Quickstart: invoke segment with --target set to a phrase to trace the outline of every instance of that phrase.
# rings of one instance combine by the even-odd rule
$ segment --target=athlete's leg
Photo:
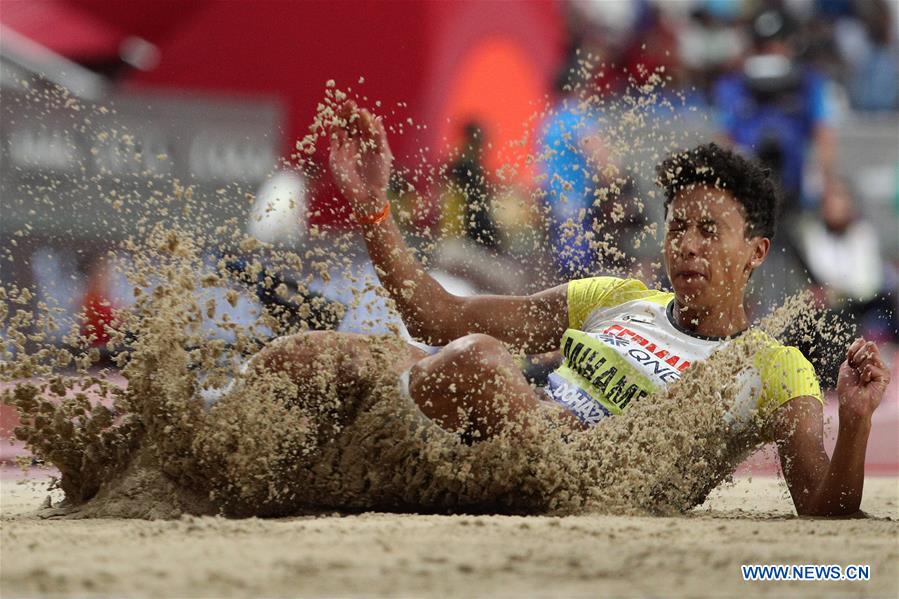
[[[390,339],[356,334],[327,332],[308,332],[278,339],[253,358],[252,368],[286,373],[304,395],[330,395],[327,385],[336,384],[338,395],[348,398],[366,393],[374,376],[396,376],[409,369],[409,393],[424,414],[447,430],[472,434],[477,439],[485,439],[497,434],[508,422],[517,422],[546,404],[542,397],[527,381],[514,359],[502,343],[487,335],[474,334],[458,339],[431,356],[419,348]],[[557,413],[561,421],[575,428],[582,428],[574,417],[560,408]],[[340,376],[320,376],[323,370]],[[373,352],[381,353],[380,359],[374,359]]]
[[[448,430],[465,432],[474,436],[475,440],[488,438],[497,434],[509,423],[520,422],[540,409],[542,396],[529,384],[512,356],[501,342],[487,335],[472,334],[452,342],[437,354],[419,360],[410,370],[409,393],[425,414]]]

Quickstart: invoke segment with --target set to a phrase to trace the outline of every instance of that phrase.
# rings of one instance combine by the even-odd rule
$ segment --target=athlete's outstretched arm
[[[837,388],[840,403],[838,436],[832,457],[828,458],[823,445],[823,410],[819,401],[811,397],[794,398],[774,414],[774,431],[784,475],[798,514],[813,516],[837,516],[853,514],[859,510],[863,490],[865,456],[872,416],[884,394],[890,378],[875,344],[859,339],[850,346],[846,359],[841,366]]]
[[[336,183],[353,208],[354,214],[361,225],[368,250],[381,282],[397,306],[411,335],[431,345],[443,345],[470,333],[485,333],[530,353],[537,353],[557,349],[558,341],[567,326],[567,284],[529,296],[491,296],[459,297],[446,292],[440,284],[429,275],[407,245],[392,217],[386,212],[388,203],[386,192],[393,159],[382,122],[348,101],[339,112],[341,124],[334,129],[331,141],[330,166]]]

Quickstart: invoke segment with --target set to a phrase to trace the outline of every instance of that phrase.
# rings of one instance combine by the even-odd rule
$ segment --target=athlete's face
[[[742,207],[729,192],[705,186],[695,186],[676,195],[669,206],[666,220],[664,252],[667,273],[674,288],[678,303],[682,306],[709,310],[719,306],[742,304],[745,287],[752,270],[760,265],[767,254],[770,242],[766,237],[746,237],[746,221]]]

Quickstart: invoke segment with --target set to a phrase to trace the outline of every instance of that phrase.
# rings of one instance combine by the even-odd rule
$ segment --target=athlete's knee
[[[447,353],[447,357],[459,366],[467,365],[477,368],[487,368],[494,367],[503,363],[509,359],[509,353],[501,341],[491,336],[483,334],[470,334],[449,343],[443,351]]]

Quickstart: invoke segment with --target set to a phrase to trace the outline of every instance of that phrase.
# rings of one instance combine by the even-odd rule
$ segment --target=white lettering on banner
[[[170,151],[163,139],[150,134],[139,137],[130,136],[122,137],[114,137],[110,136],[107,140],[99,142],[93,150],[95,167],[100,173],[110,175],[163,175],[171,172],[174,165]]]
[[[78,158],[78,152],[73,139],[64,131],[56,130],[41,130],[29,128],[20,128],[10,133],[9,146],[11,162],[16,166],[29,169],[45,169],[61,171],[70,171],[77,168]]]
[[[191,172],[201,179],[210,180],[229,180],[237,178],[252,180],[259,180],[264,178],[274,166],[276,158],[270,148],[261,147],[256,143],[231,136],[224,137],[205,132],[195,137],[191,143],[189,155],[189,167]]]

